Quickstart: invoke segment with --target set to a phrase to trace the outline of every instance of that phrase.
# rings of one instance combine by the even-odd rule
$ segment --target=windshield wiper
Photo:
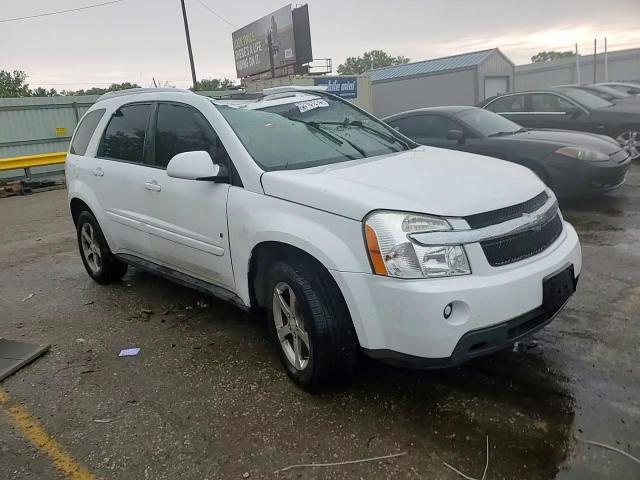
[[[397,143],[403,146],[405,150],[410,150],[408,143],[393,135],[377,129],[365,124],[359,120],[352,121],[346,121],[342,122],[326,121],[316,122],[320,124],[325,124],[343,126],[351,126],[355,127],[360,128],[370,133],[391,143]]]
[[[324,129],[320,125],[328,122],[305,121],[293,118],[286,117],[289,119],[288,120],[304,124],[308,128],[321,134],[331,141],[339,145],[343,145],[345,142],[351,146],[355,150],[364,158],[367,156],[365,151],[360,147],[356,145],[352,142],[346,139]],[[354,159],[357,157],[350,155],[344,154],[350,159]]]

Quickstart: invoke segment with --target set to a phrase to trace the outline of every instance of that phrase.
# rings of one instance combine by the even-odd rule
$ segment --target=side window
[[[160,104],[158,108],[155,139],[155,166],[166,167],[173,156],[183,152],[196,151],[207,151],[219,164],[220,156],[216,150],[219,143],[216,135],[206,119],[194,108],[182,105],[168,104]]]
[[[143,163],[145,133],[148,119],[151,108],[151,104],[136,104],[134,105],[127,105],[122,107],[114,113],[105,131],[98,150],[98,157],[121,160],[138,163]]]
[[[496,113],[525,112],[524,103],[524,96],[520,95],[510,95],[503,97],[499,98],[494,101],[487,106],[487,109]]]
[[[544,93],[531,95],[531,108],[533,112],[566,112],[574,108],[574,105],[561,97],[556,95]]]
[[[85,155],[86,150],[98,124],[104,115],[106,109],[98,109],[86,114],[81,121],[77,128],[71,143],[70,150],[70,154],[81,155]]]
[[[445,117],[437,115],[414,115],[416,116],[406,117],[391,123],[392,127],[399,127],[400,132],[415,140],[423,138],[445,139],[446,135],[449,130],[461,130],[461,127],[455,122]]]

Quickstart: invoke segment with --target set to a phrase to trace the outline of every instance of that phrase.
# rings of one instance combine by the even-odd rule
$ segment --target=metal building
[[[564,58],[552,61],[519,65],[515,67],[515,91],[549,88],[553,86],[580,83],[587,84],[608,81],[623,81],[640,80],[640,48],[617,51],[608,52],[606,66],[604,53],[597,54],[595,65],[595,82],[594,81],[594,62],[593,55],[580,55],[577,63],[575,57]],[[578,63],[580,68],[580,75],[578,76]]]
[[[365,73],[371,78],[373,113],[378,116],[385,116],[416,108],[446,105],[473,105],[488,97],[513,90],[514,64],[499,50],[499,48],[480,51],[371,70]]]

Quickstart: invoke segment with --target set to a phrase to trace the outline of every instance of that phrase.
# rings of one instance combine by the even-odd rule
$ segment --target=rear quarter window
[[[98,124],[104,115],[106,110],[107,109],[97,109],[86,114],[81,121],[76,130],[70,148],[70,153],[77,155],[86,155],[86,150]]]

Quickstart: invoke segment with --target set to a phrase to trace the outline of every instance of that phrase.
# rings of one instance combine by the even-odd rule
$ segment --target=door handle
[[[100,177],[104,176],[104,174],[103,170],[99,167],[94,169],[93,168],[92,172],[94,176]]]
[[[145,184],[144,184],[146,189],[152,191],[160,192],[161,190],[161,186],[154,180],[155,181],[145,182]]]

